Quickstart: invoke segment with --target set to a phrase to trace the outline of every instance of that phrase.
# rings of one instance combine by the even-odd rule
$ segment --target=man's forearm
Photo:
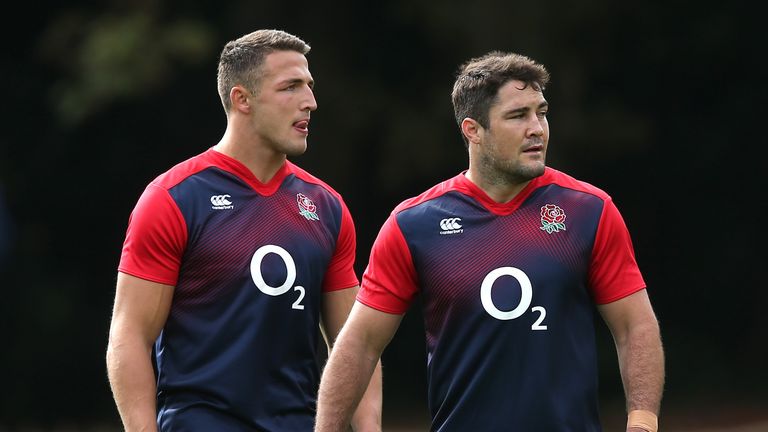
[[[156,389],[155,378],[149,354],[145,349],[133,348],[126,344],[110,344],[107,351],[107,363],[108,375],[114,398],[126,432],[153,432],[157,430],[156,409]]]
[[[362,350],[358,350],[343,341],[339,341],[333,349],[324,371],[319,391],[316,424],[315,432],[342,432],[347,431],[354,411],[371,381],[371,377],[379,359],[364,355]],[[379,376],[379,389],[381,388]]]
[[[622,378],[625,391],[627,411],[642,410],[649,411],[658,415],[661,401],[664,383],[664,355],[660,337],[658,324],[654,321],[629,330],[625,341],[618,342],[618,352]]]
[[[354,413],[351,422],[353,431],[360,432],[381,431],[382,417],[382,377],[381,364],[379,360],[377,363],[367,389],[365,392]]]

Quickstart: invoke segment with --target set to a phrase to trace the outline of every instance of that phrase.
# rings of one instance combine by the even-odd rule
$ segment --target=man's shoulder
[[[603,200],[609,199],[610,197],[605,191],[585,181],[580,180],[570,175],[556,169],[549,167],[547,167],[544,174],[541,178],[539,188],[551,184],[555,184],[561,187],[593,195]]]
[[[289,161],[286,161],[290,171],[298,178],[305,182],[316,185],[324,189],[329,193],[337,198],[341,199],[341,194],[339,193],[332,187],[324,181],[295,164]]]
[[[414,207],[431,202],[443,196],[449,192],[459,189],[460,179],[458,178],[464,174],[460,174],[452,178],[447,179],[431,187],[420,194],[409,198],[403,201],[395,207],[392,213],[397,214]]]
[[[155,178],[150,184],[156,186],[166,189],[170,189],[182,182],[186,179],[210,167],[216,165],[209,155],[210,149],[208,151],[198,154],[178,163],[166,171]]]

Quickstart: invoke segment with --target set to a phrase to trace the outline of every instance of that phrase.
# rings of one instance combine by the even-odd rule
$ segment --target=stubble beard
[[[545,170],[545,162],[543,158],[541,161],[532,161],[524,164],[519,161],[511,161],[501,159],[492,154],[483,154],[480,158],[480,171],[487,182],[499,186],[514,186],[522,184],[542,175]]]

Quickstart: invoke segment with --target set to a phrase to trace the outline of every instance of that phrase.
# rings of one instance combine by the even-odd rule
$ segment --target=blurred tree
[[[191,64],[209,61],[216,49],[212,28],[205,22],[187,19],[179,19],[163,23],[144,11],[134,11],[127,14],[105,14],[97,17],[86,13],[64,13],[53,22],[40,39],[40,50],[45,58],[63,73],[51,89],[50,98],[57,116],[65,125],[74,126],[112,102],[131,99],[153,93],[173,78],[172,63]]]

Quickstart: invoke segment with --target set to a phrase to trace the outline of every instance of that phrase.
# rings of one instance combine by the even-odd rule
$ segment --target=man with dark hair
[[[320,376],[318,347],[320,329],[330,347],[354,302],[359,283],[353,268],[356,238],[352,218],[341,196],[326,184],[287,160],[306,151],[311,112],[318,108],[313,93],[313,82],[305,55],[311,47],[295,36],[276,30],[260,30],[225,44],[219,63],[218,87],[228,124],[222,139],[212,148],[171,168],[148,185],[132,212],[121,256],[107,355],[107,369],[114,397],[126,430],[239,431],[309,431],[313,429],[317,388]],[[352,422],[355,430],[380,431],[381,391],[380,376],[375,377]],[[151,359],[154,346],[156,377]]]
[[[469,152],[469,169],[394,208],[375,241],[356,303],[342,331],[321,379],[316,432],[341,431],[353,411],[381,354],[416,295],[420,295],[426,329],[428,391],[433,431],[599,431],[594,311],[598,310],[614,335],[629,410],[627,431],[655,431],[664,378],[664,362],[659,328],[634,256],[629,233],[611,197],[601,190],[544,165],[549,137],[548,104],[542,93],[550,77],[545,67],[522,55],[494,52],[469,61],[460,70],[452,94],[456,118]]]

